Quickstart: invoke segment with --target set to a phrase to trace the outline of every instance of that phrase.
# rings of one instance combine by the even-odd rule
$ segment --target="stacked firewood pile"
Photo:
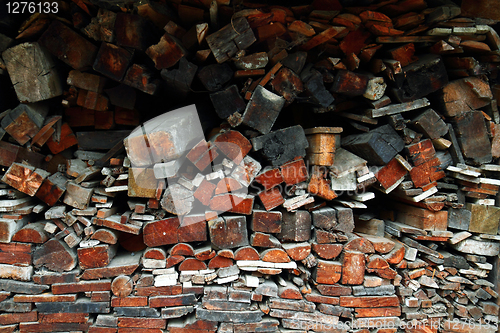
[[[445,0],[337,1],[315,1],[284,6],[237,1],[148,1],[74,0],[70,1],[43,1],[53,12],[0,17],[0,108],[0,313],[0,332],[170,332],[174,333],[307,332],[496,332],[498,327],[500,186],[500,129],[498,68],[500,63],[500,38],[495,29],[500,13],[492,0],[454,2]]]

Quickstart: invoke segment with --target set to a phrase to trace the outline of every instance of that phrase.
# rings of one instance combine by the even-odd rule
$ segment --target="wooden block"
[[[239,51],[247,48],[256,41],[256,39],[248,23],[247,19],[243,17],[239,17],[229,24],[220,29],[216,32],[206,37],[207,42],[218,63],[222,63],[228,60],[232,57]]]
[[[474,232],[484,234],[489,234],[496,235],[498,230],[498,223],[499,221],[498,216],[500,213],[500,209],[496,208],[498,207],[481,205],[467,203],[467,208],[471,213],[471,217],[468,230]]]
[[[439,101],[443,109],[443,115],[450,117],[458,116],[469,111],[471,111],[482,108],[488,104],[492,98],[491,89],[487,83],[476,77],[469,77],[449,82],[442,90]]]
[[[249,228],[253,231],[269,233],[277,233],[281,232],[281,227],[282,213],[273,211],[268,212],[259,210],[253,210],[251,223]]]
[[[9,292],[13,293],[28,294],[40,294],[50,287],[46,285],[41,285],[30,282],[26,282],[16,281],[9,279],[0,279],[0,289]]]
[[[49,271],[44,274],[37,274],[33,275],[33,281],[38,284],[43,284],[50,285],[56,283],[77,282],[77,276],[81,272],[78,268],[66,273],[58,273]]]
[[[72,146],[79,144],[79,142],[77,138],[67,123],[63,123],[61,127],[61,140],[58,142],[54,141],[53,136],[47,141],[47,145],[53,154],[57,154],[63,151]]]
[[[443,62],[442,58],[436,55],[428,54],[430,55],[420,56],[418,61],[415,62],[402,68],[402,72],[394,75],[396,86],[395,88],[391,88],[396,98],[400,102],[407,102],[421,98],[433,92],[438,90],[448,83],[448,78],[446,69]]]
[[[292,185],[308,180],[308,172],[303,159],[299,159],[294,161],[293,161],[280,166],[281,173],[284,181],[287,185]]]
[[[130,295],[133,289],[134,285],[134,284],[130,276],[124,275],[120,275],[113,279],[110,288],[114,296],[121,298],[124,298]]]
[[[16,242],[31,243],[35,243],[42,244],[48,240],[48,236],[44,229],[45,223],[43,222],[34,222],[36,223],[31,223],[27,225],[15,233],[12,238],[12,241]]]
[[[218,149],[223,153],[236,164],[240,164],[249,151],[251,150],[252,146],[249,140],[243,136],[240,132],[231,130],[232,131],[227,131],[216,136],[214,142]]]
[[[386,190],[388,190],[394,187],[394,185],[398,183],[400,179],[406,175],[408,171],[403,166],[396,158],[394,158],[378,171],[375,176],[382,187]]]
[[[2,179],[3,182],[17,189],[22,192],[27,194],[31,196],[34,196],[42,184],[43,180],[50,174],[44,170],[35,168],[30,166],[15,163],[12,164],[4,175]]]
[[[364,254],[360,252],[350,251],[344,251],[342,258],[342,277],[341,284],[358,285],[363,284],[365,271],[365,259]]]
[[[267,190],[276,186],[282,183],[283,182],[283,178],[281,174],[280,169],[276,168],[261,172],[261,173],[255,177],[254,181],[263,186],[265,190]]]
[[[430,160],[413,168],[410,172],[410,176],[413,183],[415,187],[419,187],[424,189],[428,189],[427,186],[446,176],[445,172],[440,169],[440,162],[438,158],[434,158]]]
[[[155,198],[157,189],[160,186],[161,182],[156,179],[154,175],[154,170],[151,168],[129,168],[128,189],[128,197]]]
[[[62,87],[60,79],[56,70],[54,69],[55,65],[46,49],[42,48],[41,45],[36,43],[25,43],[17,45],[3,52],[3,56],[11,81],[15,83],[14,88],[18,97],[21,102],[27,102],[31,103],[48,99],[62,95]],[[27,57],[27,54],[33,54],[33,58]]]
[[[178,92],[182,96],[186,96],[190,91],[191,84],[196,74],[198,68],[195,64],[188,62],[184,56],[179,62],[179,67],[174,69],[163,69],[161,72],[162,79],[166,81],[167,87],[169,90],[171,89]],[[215,102],[214,104],[218,113],[217,108]]]
[[[360,74],[345,70],[339,70],[335,78],[332,88],[331,87],[332,92],[338,93],[350,96],[359,96],[363,95],[366,90],[368,84],[369,78],[368,76]]]
[[[309,241],[311,234],[311,217],[309,212],[304,210],[298,210],[295,212],[283,212],[282,231],[278,234],[278,238],[282,241],[287,241],[298,242]]]
[[[312,244],[312,251],[317,254],[320,258],[328,260],[335,259],[341,253],[342,249],[342,244]]]
[[[429,210],[410,206],[397,203],[393,206],[398,212],[397,221],[424,230],[446,230],[447,227],[448,213],[447,211],[443,211],[433,212]]]
[[[427,137],[431,139],[437,139],[445,135],[448,131],[448,127],[438,114],[432,109],[428,109],[412,120],[412,124],[415,126],[418,131],[422,133]]]
[[[226,83],[230,81],[233,76],[233,71],[228,64],[213,64],[201,68],[197,75],[200,80],[204,86],[208,91],[213,92],[221,89]]]
[[[342,275],[342,266],[340,262],[332,261],[318,260],[318,264],[313,272],[313,276],[316,282],[322,284],[328,284],[332,285],[338,282]]]
[[[152,247],[169,244],[174,244],[178,242],[178,230],[180,226],[179,218],[173,217],[156,221],[152,221],[145,225],[143,233],[144,243],[148,246]]]
[[[125,49],[115,45],[103,42],[100,47],[93,64],[93,69],[98,72],[114,80],[118,81],[122,80],[127,70],[132,59],[133,53]]]
[[[85,248],[79,248],[77,251],[80,268],[84,269],[102,267],[104,267],[108,265],[116,254],[117,246],[110,245],[106,244],[102,244],[91,247]]]
[[[155,79],[155,75],[150,69],[143,65],[133,64],[127,71],[123,79],[123,83],[128,85],[148,94],[153,95],[158,91],[160,83],[159,79]]]
[[[99,93],[103,92],[104,84],[106,83],[106,79],[102,77],[97,75],[79,71],[77,70],[73,70],[69,72],[67,80],[67,84],[83,89]]]
[[[210,94],[210,98],[217,114],[221,119],[227,119],[232,126],[237,126],[241,121],[241,116],[246,108],[246,104],[240,94],[236,85],[232,85],[227,88],[214,93]],[[237,122],[233,120],[237,118],[240,118]]]
[[[52,175],[46,178],[38,190],[36,196],[48,205],[53,207],[57,203],[64,193],[66,189],[66,185],[67,179],[62,173],[57,172]]]
[[[206,227],[207,223],[204,218],[200,218],[202,217],[197,215],[189,216],[183,216],[180,225],[178,229],[178,242],[198,242],[207,240],[207,229]]]
[[[303,81],[304,87],[307,93],[311,95],[311,99],[315,104],[320,106],[324,108],[328,108],[334,101],[334,98],[330,92],[325,88],[322,74],[318,71],[312,68],[312,66],[307,66],[301,74],[301,78]]]
[[[93,192],[93,188],[86,188],[81,186],[74,183],[67,183],[66,193],[63,201],[67,204],[78,209],[86,209],[90,201]]]
[[[286,201],[285,200],[282,195],[279,187],[275,187],[275,188],[260,192],[258,196],[264,206],[264,208],[268,211],[284,203]]]
[[[19,144],[23,145],[31,139],[36,137],[43,125],[48,110],[45,106],[38,104],[26,105],[28,104],[21,104],[12,110],[11,110],[2,118],[1,123],[3,129],[15,139]]]
[[[31,312],[23,313],[4,313],[0,314],[0,325],[4,325],[17,324],[23,322],[36,322],[38,316],[36,311],[29,311]]]
[[[32,261],[31,252],[32,251],[31,244],[11,243],[0,243],[0,264],[11,264],[30,265]]]
[[[165,33],[161,38],[158,44],[150,46],[146,51],[146,54],[152,59],[155,64],[156,69],[160,70],[165,68],[169,68],[175,65],[187,52],[178,39],[172,36],[167,33]]]
[[[383,125],[367,133],[351,135],[343,138],[342,141],[342,146],[346,149],[363,158],[370,163],[377,165],[385,165],[398,153],[404,148],[404,142],[390,125]]]
[[[481,112],[479,111],[470,111],[457,116],[455,125],[459,143],[464,156],[470,162],[477,165],[491,162],[492,158],[491,149],[491,145],[485,127],[485,122]]]
[[[260,151],[269,162],[274,166],[281,165],[296,158],[305,156],[305,149],[308,145],[304,131],[301,126],[294,126],[272,132],[268,134],[256,137],[251,140],[254,150]],[[277,142],[280,141],[280,148],[278,148]]]
[[[464,230],[469,230],[469,227],[472,215],[470,210],[464,209],[458,209],[450,208],[448,211],[448,227],[455,229]]]
[[[68,27],[60,21],[54,21],[39,39],[39,43],[45,47],[51,53],[59,59],[73,68],[77,70],[83,70],[91,67],[97,52],[97,48],[91,43]]]
[[[156,296],[150,297],[149,306],[153,308],[162,307],[172,307],[177,306],[196,305],[196,298],[194,294],[180,294],[182,295],[162,296]]]
[[[255,89],[249,102],[246,107],[245,111],[242,116],[242,123],[256,130],[262,134],[268,134],[270,131],[279,114],[285,103],[285,99],[271,92],[259,85]]]
[[[410,158],[415,166],[418,166],[434,158],[436,153],[433,145],[431,140],[427,139],[413,144],[409,145],[405,148],[408,152]]]
[[[55,239],[51,239],[35,250],[33,254],[33,264],[37,267],[44,266],[49,269],[57,272],[70,271],[77,266],[77,256],[76,249],[71,249],[62,241]]]
[[[116,231],[107,229],[106,228],[102,228],[95,231],[90,238],[91,239],[97,240],[104,243],[109,244],[116,244],[118,241],[118,235]]]
[[[246,222],[246,218],[243,216],[235,216],[229,217],[222,217],[208,221],[208,226],[210,235],[210,239],[213,246],[218,249],[229,249],[248,245],[248,239]]]
[[[68,294],[81,292],[96,291],[107,291],[111,290],[111,280],[101,280],[97,281],[84,281],[73,283],[57,283],[52,285],[52,293],[55,295],[64,294]]]

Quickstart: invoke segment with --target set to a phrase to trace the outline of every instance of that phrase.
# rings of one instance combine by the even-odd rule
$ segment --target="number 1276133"
[[[59,8],[57,2],[43,1],[37,2],[15,1],[10,1],[6,3],[7,9],[8,14],[23,14],[28,13],[32,14],[36,13],[53,14],[58,13]]]

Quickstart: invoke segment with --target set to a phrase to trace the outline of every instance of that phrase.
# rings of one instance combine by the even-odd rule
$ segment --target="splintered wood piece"
[[[389,264],[396,265],[400,263],[404,258],[406,252],[405,248],[400,242],[396,242],[394,248],[388,253],[383,256],[383,257]]]
[[[365,271],[365,256],[363,253],[354,251],[344,251],[342,259],[342,268],[343,266],[342,274],[342,278],[341,283],[344,284],[355,285],[359,285],[363,284]]]
[[[300,94],[304,89],[303,84],[298,75],[291,70],[287,68],[283,67],[278,72],[270,83],[274,91],[281,95],[287,102],[289,104],[293,102],[299,93]]]
[[[231,130],[220,134],[215,138],[214,143],[217,148],[225,155],[235,163],[240,164],[244,158],[248,153],[251,150],[252,146],[249,140],[243,136],[240,132]]]
[[[225,217],[221,217],[208,221],[208,225],[211,243],[217,249],[221,249],[228,248],[228,249],[240,247],[248,245],[248,240],[246,220],[245,216],[229,216]]]
[[[13,163],[9,168],[2,178],[3,182],[30,196],[34,196],[38,190],[41,186],[44,180],[49,174],[49,173],[44,170],[40,169],[36,169],[33,167],[17,163]]]
[[[133,52],[131,52],[125,49],[115,45],[109,43],[103,42],[99,50],[93,65],[93,69],[98,72],[114,80],[118,81],[122,80],[128,68],[133,56]]]
[[[316,282],[322,284],[327,284],[332,285],[337,283],[341,279],[342,273],[342,264],[336,261],[332,261],[318,260],[318,264],[313,272],[313,276]]]
[[[255,35],[250,27],[246,18],[242,17],[238,17],[229,24],[220,29],[216,32],[206,37],[206,40],[214,56],[218,63],[222,63],[230,59],[238,52],[247,48],[256,41]]]
[[[242,123],[256,130],[261,134],[265,134],[269,133],[286,101],[284,98],[271,92],[263,87],[259,85],[254,91],[250,100],[247,105],[242,117]]]
[[[36,249],[33,254],[33,264],[37,267],[44,266],[50,270],[58,272],[66,271],[70,271],[76,267],[78,260],[76,249],[69,248],[67,244],[60,240],[55,239],[51,239]]]
[[[54,20],[49,27],[39,39],[39,43],[45,47],[51,53],[59,59],[78,71],[90,68],[96,56],[97,50],[98,48],[67,26],[58,20]]]
[[[111,284],[111,290],[115,296],[122,298],[129,296],[132,292],[134,283],[131,277],[126,275],[121,275],[113,279],[113,280]]]
[[[30,223],[15,233],[12,238],[12,241],[17,242],[42,244],[46,242],[49,238],[47,234],[44,229],[45,225],[45,222],[36,222],[34,223]]]
[[[193,192],[179,184],[173,184],[166,189],[160,202],[162,208],[171,213],[177,215],[186,215],[192,210],[193,206],[194,199]]]
[[[313,37],[308,41],[299,48],[303,51],[308,51],[317,46],[325,43],[329,40],[333,38],[347,30],[345,27],[330,27]]]
[[[313,166],[311,172],[311,177],[309,181],[308,187],[307,189],[310,194],[317,196],[326,200],[331,200],[335,199],[338,195],[331,189],[330,180],[325,179],[327,175],[327,171],[324,167],[318,166]]]
[[[366,268],[369,273],[374,273],[380,277],[386,279],[394,279],[398,273],[390,267],[388,263],[385,259],[378,255],[371,255],[366,264]]]

